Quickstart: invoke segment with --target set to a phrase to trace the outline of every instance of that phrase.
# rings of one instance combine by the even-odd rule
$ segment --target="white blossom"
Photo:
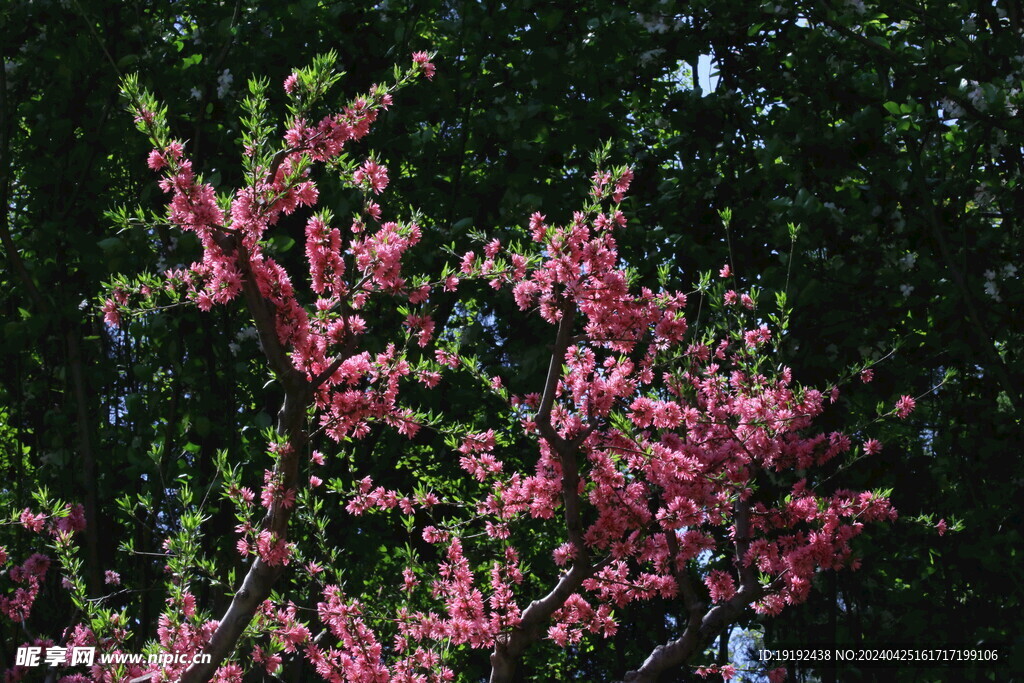
[[[962,117],[965,113],[961,106],[949,98],[942,98],[941,103],[943,112],[947,118],[954,119]]]
[[[657,48],[645,52],[639,55],[638,60],[643,66],[653,61],[656,57],[665,52],[665,50],[661,48]]]
[[[239,331],[236,335],[236,339],[240,341],[248,339],[254,339],[258,336],[258,332],[254,326],[248,326]]]
[[[217,80],[218,85],[217,90],[217,94],[218,98],[224,98],[230,90],[234,79],[229,69],[224,69],[224,70]]]

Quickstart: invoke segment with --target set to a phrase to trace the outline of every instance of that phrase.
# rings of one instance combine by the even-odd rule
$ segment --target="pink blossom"
[[[758,329],[750,330],[744,333],[744,339],[747,347],[753,349],[770,340],[771,336],[771,333],[767,325],[761,325]]]
[[[565,647],[568,644],[569,638],[568,630],[566,626],[562,624],[554,624],[548,628],[548,637],[554,642],[561,647]]]
[[[541,242],[543,239],[546,232],[546,227],[544,224],[545,216],[538,212],[534,212],[530,218],[529,225],[531,232],[531,238],[536,242]]]
[[[283,90],[290,95],[294,94],[298,79],[297,74],[293,72],[286,77],[283,83]]]
[[[290,558],[290,550],[283,539],[278,539],[272,532],[264,530],[257,537],[256,545],[257,553],[269,566],[288,565]]]
[[[733,577],[727,572],[719,570],[712,570],[705,578],[705,583],[708,589],[712,601],[717,602],[723,602],[732,598],[736,592],[736,587]]]
[[[634,176],[633,170],[631,168],[627,168],[619,177],[615,182],[612,196],[612,200],[617,203],[621,202],[630,186]]]
[[[277,653],[266,656],[264,663],[266,671],[268,675],[273,675],[277,672],[281,665],[283,660],[282,656]]]
[[[571,543],[566,542],[562,544],[554,550],[553,555],[554,562],[559,566],[565,566],[570,560],[576,556],[576,552]]]
[[[120,585],[121,581],[120,575],[116,571],[110,570],[105,571],[105,583],[108,585]]]
[[[389,181],[387,168],[378,164],[374,159],[367,159],[357,171],[353,174],[353,179],[356,184],[369,186],[375,194],[380,194],[387,186]]]
[[[863,384],[869,383],[873,380],[874,376],[874,369],[868,368],[863,370],[860,374],[860,378]]]
[[[516,629],[537,588],[526,584],[512,540],[512,525],[531,518],[556,523],[566,507],[565,448],[574,448],[584,545],[566,541],[552,551],[557,566],[572,567],[584,547],[592,560],[607,558],[554,609],[547,636],[559,646],[576,646],[586,634],[613,635],[616,628],[613,611],[644,600],[679,600],[678,571],[708,555],[728,557],[703,579],[712,600],[721,604],[738,594],[732,568],[754,567],[777,585],[756,604],[757,611],[771,615],[807,599],[816,572],[855,566],[851,543],[868,521],[892,520],[896,514],[887,500],[869,493],[816,490],[806,479],[795,483],[785,500],[750,494],[767,472],[783,481],[850,449],[849,436],[811,430],[829,393],[795,387],[792,372],[752,357],[773,337],[767,324],[744,332],[745,349],[720,338],[687,338],[686,294],[636,287],[617,246],[626,218],[615,206],[629,189],[633,172],[599,169],[591,179],[595,209],[575,212],[566,225],[547,225],[539,212],[528,219],[532,243],[512,251],[495,238],[484,246],[482,263],[469,251],[442,286],[455,292],[461,275],[484,278],[496,289],[509,285],[516,305],[555,327],[572,318],[572,343],[553,368],[567,367],[546,395],[551,413],[538,416],[539,392],[513,399],[511,422],[537,438],[533,454],[514,451],[512,463],[529,462],[527,470],[510,471],[495,452],[504,435],[473,426],[456,447],[467,490],[480,490],[479,499],[467,506],[468,524],[450,516],[464,501],[448,499],[434,526],[420,526],[440,497],[421,488],[406,492],[384,488],[365,475],[367,462],[344,506],[350,515],[399,511],[434,549],[435,566],[406,567],[399,586],[415,594],[415,605],[365,619],[363,604],[328,585],[315,611],[330,637],[313,642],[294,605],[266,600],[253,623],[274,635],[253,651],[253,661],[274,672],[282,661],[276,651],[302,652],[317,675],[327,681],[452,680],[437,644],[491,649],[501,634]],[[387,168],[367,158],[351,176],[365,194],[362,214],[336,227],[327,211],[312,213],[305,223],[307,275],[299,281],[263,249],[282,217],[320,201],[319,189],[309,177],[294,177],[299,163],[336,160],[350,141],[361,139],[390,98],[375,89],[332,116],[293,122],[285,137],[287,152],[276,173],[236,192],[226,213],[209,185],[201,182],[179,143],[163,148],[160,187],[170,194],[168,220],[195,235],[204,252],[201,261],[166,275],[167,287],[204,311],[245,294],[262,297],[269,322],[258,331],[262,347],[276,346],[310,386],[310,429],[340,442],[367,437],[379,424],[411,437],[422,421],[401,400],[411,379],[431,388],[441,381],[436,363],[457,369],[461,358],[442,348],[431,355],[401,343],[413,336],[425,348],[434,337],[434,322],[421,306],[394,318],[392,303],[429,304],[432,288],[403,268],[407,253],[423,236],[417,225],[381,221],[382,210],[371,198],[389,185]],[[269,566],[287,565],[295,549],[249,514],[253,490],[238,487],[228,494],[242,508],[236,548],[243,557],[255,552]],[[273,443],[260,500],[273,520],[296,504],[296,453]],[[210,622],[161,616],[158,639],[170,651],[196,650],[211,633]],[[750,502],[749,550],[733,559],[737,505]],[[8,572],[26,596],[39,587],[40,559]],[[111,323],[129,303],[129,292],[116,290],[104,311]],[[428,53],[415,53],[413,72],[434,76]],[[32,600],[0,603],[5,614],[26,614]],[[753,297],[729,289],[725,301],[753,308]],[[173,607],[186,616],[195,614],[194,598],[187,594]],[[240,678],[240,667],[225,663],[216,675],[226,681]],[[494,366],[475,374],[500,389]],[[372,624],[386,624],[394,639],[383,643]],[[404,329],[381,329],[382,321],[404,319]],[[311,580],[323,569],[303,556]],[[291,73],[284,89],[294,95],[298,77]],[[733,667],[710,667],[725,678],[734,675]],[[881,444],[869,438],[863,452],[878,452]],[[321,477],[309,475],[310,488],[323,486]],[[310,460],[320,466],[326,459],[316,450]],[[733,276],[727,263],[719,277]]]
[[[196,611],[196,601],[195,596],[188,592],[182,593],[181,608],[182,614],[186,617],[191,617],[195,615]]]
[[[406,318],[403,324],[417,335],[418,344],[421,348],[426,347],[433,335],[434,329],[434,320],[429,316],[422,316],[413,314],[409,314]]]
[[[227,663],[217,669],[214,678],[215,683],[242,683],[243,670],[237,663]]]
[[[65,506],[68,513],[65,517],[57,518],[53,531],[56,533],[74,533],[84,530],[86,526],[86,521],[84,512],[84,508],[81,504],[69,505]]]
[[[939,536],[943,536],[946,532],[948,528],[945,519],[940,519],[936,525],[936,527]]]
[[[435,74],[435,65],[429,61],[429,54],[426,52],[420,51],[422,52],[415,52],[412,56],[413,62],[419,66],[428,80],[432,80]]]
[[[878,453],[882,450],[882,446],[881,442],[876,439],[871,438],[865,441],[863,445],[863,450],[866,455],[874,455]]]
[[[896,404],[896,413],[901,419],[905,419],[914,409],[916,405],[916,401],[911,397],[906,395],[902,395]]]
[[[460,360],[458,355],[439,349],[435,351],[435,358],[441,364],[454,369],[460,365]]]
[[[35,532],[39,532],[43,530],[47,516],[44,514],[33,514],[30,508],[25,508],[20,515],[20,524],[28,530]]]
[[[104,321],[109,325],[115,327],[119,327],[121,323],[121,316],[116,302],[112,299],[106,299],[102,308],[104,315]]]
[[[429,371],[423,371],[418,374],[417,378],[422,384],[428,388],[433,388],[437,386],[441,379],[440,373]]]
[[[163,155],[159,150],[155,149],[150,152],[147,160],[147,164],[149,168],[155,171],[158,171],[167,165],[167,163]]]
[[[424,284],[413,292],[409,294],[409,302],[412,304],[419,304],[424,302],[428,299],[431,289],[430,285]]]

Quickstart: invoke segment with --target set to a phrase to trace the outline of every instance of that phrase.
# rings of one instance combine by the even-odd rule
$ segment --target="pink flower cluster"
[[[397,508],[404,514],[413,515],[417,506],[426,511],[441,502],[436,495],[429,492],[417,495],[413,497],[400,495],[397,491],[386,489],[380,486],[374,487],[371,477],[366,476],[360,481],[356,491],[346,506],[346,511],[354,515],[361,515],[372,509],[389,510]]]
[[[45,555],[34,553],[20,565],[16,565],[6,572],[13,583],[19,585],[11,596],[0,596],[0,613],[17,623],[26,620],[39,593],[42,582],[50,565],[50,559]],[[0,565],[6,563],[7,559],[6,551],[0,547],[0,556],[3,560]]]
[[[16,622],[20,622],[28,618],[31,609],[39,594],[42,582],[50,565],[50,557],[36,552],[19,565],[13,566],[7,573],[8,578],[17,585],[12,594],[0,596],[0,613]],[[20,513],[18,520],[22,527],[31,532],[38,533],[46,532],[60,541],[69,540],[72,535],[84,529],[86,523],[83,506],[79,504],[67,504],[61,516],[52,516],[42,513],[33,513],[30,508],[26,508]],[[0,545],[0,568],[7,564],[9,557],[7,549]]]
[[[685,296],[678,292],[631,291],[612,232],[625,226],[625,217],[615,211],[577,212],[566,227],[548,225],[543,214],[532,215],[529,228],[532,239],[542,247],[541,259],[518,253],[518,263],[537,263],[518,271],[493,260],[500,250],[485,249],[486,261],[467,251],[460,266],[463,274],[509,285],[521,310],[537,307],[543,319],[555,325],[574,312],[582,317],[582,331],[564,351],[565,370],[557,384],[550,418],[558,438],[575,446],[588,465],[579,472],[581,500],[589,509],[582,535],[589,554],[607,559],[582,585],[589,595],[577,594],[553,614],[548,636],[563,646],[577,641],[584,630],[609,634],[615,625],[604,621],[611,609],[634,601],[679,596],[677,571],[706,551],[731,552],[715,540],[723,532],[734,538],[745,532],[735,569],[715,569],[704,576],[708,599],[726,603],[738,594],[742,574],[751,568],[771,576],[772,586],[755,607],[769,614],[806,599],[814,572],[856,565],[850,543],[867,522],[893,520],[896,514],[887,500],[869,493],[838,491],[826,496],[801,479],[788,492],[789,500],[771,504],[752,500],[760,470],[784,474],[821,465],[851,450],[851,438],[840,432],[808,434],[812,419],[822,412],[826,396],[819,391],[794,388],[788,367],[773,378],[747,371],[748,360],[773,338],[767,324],[741,333],[738,353],[728,337],[715,344],[689,344],[680,372],[656,373],[658,355],[683,345]],[[480,481],[493,479],[493,490],[477,508],[488,518],[487,535],[502,538],[496,531],[521,515],[553,519],[564,504],[563,462],[546,438],[541,438],[535,474],[506,473],[491,433],[469,435],[460,448],[462,468]],[[593,196],[619,202],[630,177],[600,172],[594,176]],[[567,542],[554,550],[555,563],[566,566],[579,560],[579,549]],[[753,298],[728,291],[725,301],[753,308]],[[865,443],[865,452],[877,453],[882,445],[872,438]],[[617,412],[628,417],[628,429],[609,418]],[[436,529],[428,540],[448,538]],[[525,419],[526,429],[536,429],[534,421]],[[907,412],[913,405],[904,401],[900,409]],[[727,265],[719,275],[732,276]]]
[[[51,517],[42,513],[33,513],[30,508],[25,508],[19,516],[19,522],[25,529],[38,533],[45,530],[53,536],[57,536],[65,534],[72,534],[85,529],[86,523],[83,506],[79,504],[66,504],[64,513],[60,516]]]
[[[329,162],[341,155],[347,143],[365,138],[379,111],[391,105],[391,95],[374,87],[370,96],[357,98],[338,115],[326,117],[314,125],[298,118],[283,136],[288,147],[271,168],[256,169],[265,175],[237,192],[227,213],[218,208],[213,187],[199,181],[181,143],[173,141],[149,153],[149,167],[165,173],[160,186],[171,195],[168,220],[186,230],[197,233],[203,245],[203,258],[188,268],[166,272],[166,288],[181,291],[204,311],[237,298],[248,280],[273,310],[276,336],[296,367],[313,377],[340,362],[319,388],[318,403],[331,436],[362,435],[367,419],[389,419],[409,434],[416,430],[393,403],[398,378],[408,373],[393,349],[375,362],[350,350],[354,340],[366,330],[366,322],[358,313],[372,292],[405,293],[412,300],[424,301],[429,291],[406,292],[400,259],[421,237],[415,224],[380,223],[380,206],[367,201],[368,223],[358,220],[352,224],[347,249],[341,230],[332,226],[327,211],[307,219],[306,246],[311,289],[320,296],[312,313],[300,304],[290,275],[264,251],[263,236],[284,216],[317,203],[319,194],[308,165],[297,172],[305,157],[315,162]],[[387,168],[370,158],[353,173],[353,183],[378,195],[388,184]],[[120,290],[103,306],[107,323],[119,324],[120,310],[129,304],[128,293]],[[408,323],[424,345],[432,337],[433,323],[427,316],[410,316]],[[347,255],[354,262],[358,283],[354,288],[344,282]],[[417,64],[430,75],[434,66],[417,56]],[[298,78],[293,73],[286,82],[286,90],[293,91]],[[336,352],[347,349],[347,358],[338,358]],[[387,387],[369,387],[379,380]]]
[[[702,678],[706,678],[709,676],[721,676],[723,681],[729,681],[735,678],[737,671],[736,667],[732,665],[712,665],[708,666],[701,666],[696,668],[695,673]]]
[[[553,623],[548,630],[547,637],[562,647],[579,643],[585,632],[598,633],[607,638],[613,636],[617,631],[617,624],[612,616],[612,610],[609,604],[601,604],[596,609],[580,594],[576,593],[569,596],[560,608],[552,616]]]

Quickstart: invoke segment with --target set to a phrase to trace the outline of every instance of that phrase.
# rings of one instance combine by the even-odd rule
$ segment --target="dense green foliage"
[[[786,5],[722,2],[591,2],[580,8],[528,0],[493,3],[399,0],[370,5],[336,2],[130,2],[14,0],[0,8],[0,197],[2,347],[0,355],[0,510],[22,510],[39,484],[87,507],[86,566],[91,592],[101,595],[103,569],[116,568],[133,586],[149,586],[162,569],[152,556],[181,513],[173,482],[187,472],[198,490],[212,484],[217,450],[241,460],[258,457],[277,403],[238,311],[174,309],[134,322],[121,333],[104,328],[93,302],[112,273],[151,270],[191,260],[198,246],[170,230],[114,232],[104,214],[127,196],[157,211],[163,196],[143,162],[147,149],[118,102],[118,76],[132,70],[165,102],[197,168],[211,178],[237,182],[239,96],[252,73],[279,85],[291,67],[331,48],[339,51],[346,93],[363,91],[414,50],[437,50],[438,77],[403,92],[367,142],[392,171],[391,204],[424,212],[423,269],[440,270],[446,244],[470,249],[474,230],[498,236],[537,209],[564,221],[584,191],[590,153],[604,140],[637,171],[632,196],[623,206],[638,229],[625,236],[623,250],[642,277],[653,278],[665,263],[671,284],[687,289],[704,272],[730,261],[742,282],[787,292],[794,310],[785,359],[806,383],[828,384],[842,368],[887,355],[870,385],[844,386],[840,402],[849,418],[864,425],[901,393],[919,395],[940,384],[908,421],[886,428],[884,452],[836,476],[851,488],[891,487],[900,514],[963,523],[942,537],[920,524],[898,523],[862,539],[863,568],[855,573],[822,575],[817,597],[767,626],[767,642],[963,644],[1021,642],[1021,411],[1024,407],[1021,234],[1024,194],[1022,13],[1017,2],[847,2]],[[671,635],[675,618],[657,603],[630,606],[617,637],[569,655],[549,645],[529,654],[527,677],[611,681]],[[476,309],[441,305],[438,326],[494,341],[484,366],[523,393],[542,386],[548,351],[522,317],[482,296]],[[350,448],[350,458],[380,464],[374,478],[386,486],[397,463],[429,482],[454,468],[443,445],[424,434],[411,449],[383,430]],[[382,525],[371,549],[354,537],[370,530],[337,526],[330,541],[360,551],[336,560],[349,582],[375,583],[361,568],[366,553],[388,556],[407,541]],[[469,386],[422,398],[468,421],[486,417]],[[34,613],[31,632],[56,633],[73,618],[51,576],[47,610]],[[206,552],[237,563],[227,507],[207,522]],[[116,598],[137,608],[139,638],[151,637],[163,596],[144,592]],[[296,218],[276,247],[283,262],[300,260],[302,223]],[[887,671],[817,671],[823,680],[871,680]],[[14,553],[28,552],[31,539],[4,526],[0,541]],[[9,623],[0,625],[0,667],[8,667],[15,635]],[[338,192],[329,205],[337,216],[351,214],[353,198]],[[710,56],[714,87],[698,87],[694,74]],[[937,680],[942,673],[906,668],[902,680]],[[483,657],[467,664],[467,678],[486,673]],[[725,207],[733,212],[727,233],[718,215]],[[202,601],[224,599],[214,584]],[[963,676],[997,681],[981,669]],[[543,547],[534,563],[552,562]]]

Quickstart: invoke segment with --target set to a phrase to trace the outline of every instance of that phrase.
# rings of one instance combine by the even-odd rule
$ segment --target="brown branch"
[[[500,634],[496,640],[494,649],[490,657],[492,667],[489,683],[506,683],[513,680],[518,660],[528,646],[543,636],[544,627],[553,613],[563,605],[570,595],[578,591],[583,582],[611,562],[613,557],[609,556],[594,565],[576,560],[568,573],[562,576],[554,588],[541,599],[533,601],[522,614],[520,625],[511,632]]]
[[[700,598],[689,576],[685,565],[680,567],[678,563],[680,552],[675,530],[668,530],[665,534],[670,556],[671,570],[683,596],[683,601],[689,615],[687,630],[699,626],[701,616],[706,606]]]
[[[180,679],[180,683],[204,683],[212,678],[217,668],[233,651],[242,633],[251,621],[257,609],[270,596],[273,586],[285,569],[282,565],[271,566],[261,558],[257,557],[231,602],[205,651],[210,657],[210,662],[192,665]],[[298,456],[305,441],[305,414],[309,399],[308,386],[286,389],[285,401],[280,411],[277,432],[287,438],[287,446],[278,463],[278,473],[283,475],[281,485],[286,490],[293,488],[297,482]],[[271,532],[280,543],[287,540],[287,529],[292,510],[282,504],[282,500],[275,500],[267,513],[264,529]]]
[[[273,183],[276,177],[278,171],[286,156],[300,148],[285,148],[277,152],[273,158],[265,181],[268,185]]]
[[[735,552],[734,562],[740,578],[740,590],[742,591],[745,587],[758,585],[758,580],[753,565],[745,562],[752,538],[751,533],[750,514],[751,508],[749,500],[741,500],[736,503],[736,511],[735,536],[734,540]]]
[[[740,586],[733,598],[712,608],[701,617],[705,607],[697,596],[696,591],[686,574],[685,567],[681,569],[676,564],[679,551],[678,543],[673,532],[666,532],[673,573],[682,593],[689,615],[687,626],[680,637],[654,649],[638,670],[629,672],[624,679],[625,683],[646,683],[656,681],[661,673],[685,663],[691,656],[702,649],[725,628],[737,621],[750,604],[782,586],[782,577],[778,577],[767,587],[760,585],[753,566],[744,563],[751,539],[750,510],[750,501],[741,500],[736,503],[735,562],[740,578]]]
[[[551,421],[551,415],[556,389],[561,377],[562,366],[566,350],[572,337],[572,331],[575,315],[575,303],[568,299],[562,309],[562,317],[559,324],[544,391],[536,420],[539,433],[558,454],[562,472],[562,492],[565,522],[569,539],[573,546],[577,560],[589,565],[587,550],[583,536],[579,490],[579,476],[577,459],[578,447],[575,441],[570,442],[558,435]]]
[[[562,316],[559,325],[542,396],[535,421],[541,436],[557,449],[565,444],[565,440],[560,437],[553,428],[551,421],[551,414],[564,360],[564,355],[572,338],[572,329],[575,317],[575,304],[570,300],[566,300],[561,309]]]
[[[587,552],[583,537],[583,531],[581,517],[581,503],[578,490],[579,486],[578,462],[576,458],[580,439],[568,441],[557,434],[551,420],[551,416],[555,395],[561,376],[565,353],[572,339],[572,330],[575,318],[575,303],[567,298],[561,309],[562,315],[557,332],[543,394],[535,421],[540,434],[558,454],[562,471],[562,490],[565,521],[569,538],[578,559],[587,562]]]
[[[284,402],[278,414],[277,434],[284,439],[285,447],[278,460],[275,472],[284,491],[297,489],[299,456],[308,438],[306,430],[306,413],[313,399],[313,387],[291,362],[277,335],[274,305],[261,294],[255,280],[246,248],[232,236],[217,239],[218,245],[228,253],[237,252],[237,261],[243,277],[243,295],[257,330],[264,354],[285,392]],[[222,661],[233,652],[242,633],[251,621],[260,604],[269,597],[273,586],[285,569],[280,565],[272,566],[257,556],[231,602],[205,651],[211,657],[209,662],[190,666],[180,679],[181,683],[204,683],[211,678]],[[288,525],[293,510],[278,499],[271,504],[263,525],[264,530],[272,533],[278,542],[286,542]]]
[[[701,620],[699,628],[687,628],[681,637],[656,647],[644,662],[639,669],[627,673],[624,679],[625,683],[653,683],[664,672],[685,663],[689,658],[699,651],[726,627],[738,620],[749,605],[780,586],[778,580],[767,588],[756,583],[752,586],[742,586],[731,599],[710,609]]]
[[[345,360],[344,354],[338,356],[330,365],[312,379],[312,385],[315,389],[325,382],[339,369]]]
[[[565,522],[568,536],[574,550],[574,560],[569,572],[562,576],[554,588],[541,599],[533,601],[523,613],[519,626],[513,630],[498,636],[490,657],[491,667],[490,683],[507,683],[513,680],[519,659],[528,646],[543,636],[544,626],[570,595],[578,591],[582,583],[610,561],[610,556],[596,565],[592,564],[584,540],[581,510],[582,505],[579,494],[578,449],[582,441],[578,438],[570,442],[558,435],[551,420],[556,390],[561,377],[565,353],[571,342],[576,309],[573,301],[567,298],[561,308],[561,316],[543,393],[535,420],[539,433],[558,454],[562,470],[562,492]]]

